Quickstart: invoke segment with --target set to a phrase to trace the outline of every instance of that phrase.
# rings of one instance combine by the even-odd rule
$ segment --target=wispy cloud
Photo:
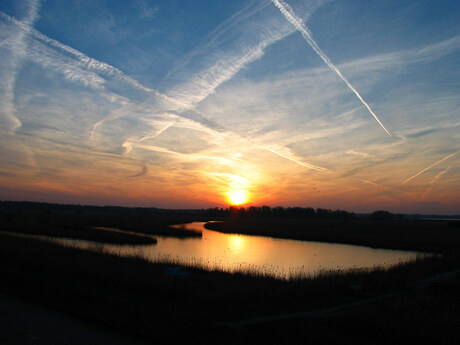
[[[459,50],[460,48],[460,35],[456,35],[438,42],[417,47],[368,56],[348,61],[343,63],[339,66],[341,70],[346,70],[350,73],[358,73],[362,74],[374,71],[387,71],[391,72],[402,66],[426,63],[432,62],[440,59]]]
[[[262,57],[264,53],[264,48],[270,44],[270,41],[265,41],[253,47],[248,47],[242,56],[232,57],[225,58],[219,61],[208,69],[199,73],[190,80],[186,85],[175,88],[168,92],[168,96],[174,99],[180,99],[186,102],[188,108],[192,108],[211,94],[223,83],[229,80],[244,67],[248,64]]]
[[[191,51],[175,61],[173,67],[168,72],[160,84],[161,86],[173,75],[187,67],[187,66],[195,57],[199,55],[205,50],[212,48],[214,44],[218,43],[219,38],[233,28],[239,26],[244,23],[245,20],[251,17],[268,5],[268,3],[261,1],[259,2],[255,1],[238,11],[220,24],[202,40],[204,41]]]
[[[202,101],[214,93],[217,88],[234,77],[238,73],[253,62],[263,57],[267,48],[296,31],[292,27],[272,13],[266,1],[258,1],[252,3],[232,16],[221,24],[210,34],[205,39],[201,44],[179,61],[165,79],[182,79],[182,75],[186,76],[185,82],[174,85],[165,92],[171,98],[185,102],[189,109],[196,107]],[[304,15],[306,20],[324,1],[311,2],[306,6],[308,10]],[[199,65],[199,71],[191,75],[184,73],[184,68],[192,66]]]
[[[292,25],[300,32],[302,36],[313,49],[317,54],[326,64],[326,65],[338,75],[340,79],[342,79],[348,87],[357,97],[388,135],[391,136],[390,132],[388,131],[374,112],[368,104],[362,97],[356,89],[341,72],[330,60],[317,44],[308,28],[299,17],[295,14],[290,6],[281,0],[271,0],[275,5]]]
[[[62,53],[71,58],[78,63],[78,66],[89,71],[92,71],[108,77],[114,78],[123,82],[141,91],[149,93],[155,92],[154,90],[144,86],[115,67],[103,62],[90,57],[81,52],[58,41],[48,37],[31,27],[27,21],[20,21],[0,11],[0,15],[3,19],[11,22],[19,28],[24,33],[29,35],[38,41],[43,43],[50,47],[62,52]],[[68,78],[72,79],[72,73],[70,73]],[[38,52],[43,54],[43,50]]]
[[[128,114],[144,109],[144,102],[140,103],[135,103],[128,99],[124,99],[122,103],[119,108],[111,112],[109,115],[98,121],[92,126],[90,133],[90,138],[93,139],[96,131],[99,127],[105,123],[118,119]]]
[[[293,30],[287,30],[281,26],[278,31],[270,30],[261,33],[254,42],[248,44],[243,42],[236,45],[236,49],[218,54],[216,59],[208,66],[194,75],[182,84],[173,87],[165,93],[174,100],[180,100],[185,103],[186,109],[192,109],[209,96],[214,93],[217,88],[234,77],[239,72],[249,64],[261,58],[265,53],[266,48],[290,34]]]
[[[95,130],[103,124],[120,118],[134,111],[140,111],[145,109],[152,96],[164,102],[174,109],[181,111],[190,108],[190,104],[185,104],[182,100],[169,97],[143,85],[117,68],[104,62],[94,59],[75,49],[59,42],[44,35],[30,26],[25,22],[20,21],[0,11],[0,17],[15,26],[22,35],[28,35],[34,39],[27,48],[22,42],[8,42],[3,44],[14,52],[15,59],[21,57],[27,58],[44,67],[62,74],[67,81],[80,83],[85,86],[99,91],[107,98],[116,101],[120,104],[120,108],[112,112],[106,117],[96,122],[90,132],[90,136],[94,137]],[[146,94],[147,98],[140,103],[119,94],[110,91],[106,88],[107,82],[106,78],[110,78]]]
[[[0,126],[4,127],[8,130],[14,133],[22,124],[16,114],[16,110],[14,102],[15,96],[14,92],[18,72],[21,67],[26,48],[26,37],[27,33],[20,30],[16,30],[7,38],[1,43],[2,48],[8,46],[13,48],[13,56],[5,57],[2,63],[2,68],[3,72],[0,84],[0,88],[3,89],[3,96],[1,100],[1,107],[0,114],[3,113],[3,122],[0,117]],[[40,2],[37,0],[26,0],[26,12],[22,20],[27,25],[32,25],[38,17]]]
[[[128,143],[138,148],[139,148],[160,153],[163,153],[182,157],[185,160],[196,160],[196,159],[220,161],[233,164],[233,160],[220,156],[212,156],[203,154],[195,153],[184,153],[176,151],[166,148],[158,146],[152,145]]]
[[[320,171],[327,171],[327,169],[303,162],[292,157],[292,154],[286,154],[260,144],[229,128],[221,125],[218,121],[210,121],[206,115],[197,108],[198,104],[214,93],[217,88],[230,79],[252,62],[261,58],[265,53],[266,48],[277,42],[293,32],[293,29],[281,22],[277,21],[272,22],[268,21],[264,30],[250,39],[251,43],[246,43],[247,37],[236,44],[237,48],[212,54],[217,58],[212,64],[197,73],[181,84],[174,86],[159,97],[174,107],[178,114],[200,124],[204,124],[212,130],[214,136],[221,136],[225,133],[230,133],[235,137],[239,137],[248,141],[253,147],[266,150],[276,155],[284,158],[304,167]],[[266,4],[258,5],[248,12],[240,11],[217,29],[206,44],[199,49],[208,49],[216,44],[223,34],[237,23],[240,23],[261,10]],[[97,128],[100,124],[120,117],[122,113],[118,111],[97,123],[93,129]],[[193,57],[203,53],[196,50],[186,58],[181,67],[185,66]],[[158,137],[158,132],[153,131],[150,135],[144,136],[144,138]]]
[[[369,154],[367,153],[354,150],[347,150],[345,153],[347,154],[360,156],[364,158],[368,158],[369,156]]]
[[[135,178],[140,177],[148,173],[148,169],[147,165],[143,164],[140,172],[129,176],[131,178]]]
[[[145,19],[153,19],[159,10],[159,6],[152,7],[144,0],[137,0],[136,2],[138,6],[140,14],[140,18]]]
[[[238,133],[211,121],[195,107],[214,92],[217,87],[229,80],[247,65],[263,56],[266,48],[290,34],[294,31],[276,22],[272,24],[273,28],[269,28],[262,32],[258,38],[258,42],[247,45],[239,43],[238,48],[229,55],[221,55],[214,64],[195,75],[184,84],[174,87],[165,95],[144,86],[115,67],[90,57],[79,51],[44,35],[27,24],[0,12],[0,16],[16,25],[21,30],[46,46],[64,54],[60,56],[39,46],[33,46],[27,50],[28,57],[41,65],[62,73],[67,80],[80,82],[89,87],[106,92],[108,97],[114,97],[122,106],[94,124],[89,137],[94,138],[95,131],[103,124],[123,117],[134,112],[140,112],[146,109],[149,98],[140,103],[133,102],[121,96],[108,92],[105,88],[105,81],[101,76],[114,78],[139,90],[159,98],[177,110],[178,118],[185,118],[189,119],[188,126],[196,129],[203,130],[203,124],[208,127],[210,132],[215,136],[222,137],[216,128],[240,137]],[[261,148],[304,167],[319,171],[327,171],[327,169],[303,162],[289,155],[264,146],[253,141],[249,141],[257,148]],[[224,32],[240,21],[248,18],[249,14],[242,12],[235,16],[225,25],[218,28],[206,47],[211,46]],[[142,137],[139,141],[158,136],[172,125],[168,126],[161,131]],[[131,152],[132,148],[131,144],[125,142],[125,154]],[[250,14],[256,13],[265,6],[258,5]],[[190,111],[195,114],[192,118],[183,111]],[[185,126],[183,122],[178,126]],[[87,72],[94,72],[98,74],[92,74]]]

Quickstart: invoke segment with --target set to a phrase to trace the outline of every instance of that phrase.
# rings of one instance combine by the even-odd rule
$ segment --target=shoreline
[[[439,254],[454,253],[460,246],[460,228],[449,221],[405,220],[381,221],[360,220],[346,221],[324,220],[250,218],[228,218],[219,222],[207,222],[204,228],[222,233],[261,236],[282,239],[356,245],[379,249],[387,249],[416,251],[428,254]]]

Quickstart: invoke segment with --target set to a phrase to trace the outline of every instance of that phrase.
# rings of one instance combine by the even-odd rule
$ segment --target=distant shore
[[[205,228],[226,233],[234,233],[250,235],[267,236],[278,238],[309,241],[330,242],[367,246],[377,248],[408,250],[436,253],[455,253],[460,247],[460,222],[436,220],[432,221],[424,220],[386,220],[382,221],[362,220],[345,221],[341,220],[327,220],[264,218],[252,218],[230,217],[220,222],[206,223]]]

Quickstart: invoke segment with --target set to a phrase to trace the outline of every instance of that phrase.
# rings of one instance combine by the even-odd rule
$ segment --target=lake
[[[368,247],[341,244],[278,239],[266,237],[221,233],[203,228],[205,222],[195,222],[190,224],[180,225],[192,230],[202,231],[202,238],[189,238],[183,239],[155,236],[158,240],[158,244],[148,245],[126,245],[96,244],[86,241],[58,240],[64,244],[70,244],[89,249],[103,249],[109,252],[127,256],[139,256],[153,262],[158,261],[197,265],[206,269],[219,269],[230,272],[241,271],[247,271],[266,274],[279,278],[288,278],[293,276],[318,274],[322,270],[336,270],[341,269],[382,267],[387,268],[397,264],[414,260],[423,254],[411,251],[376,249]]]

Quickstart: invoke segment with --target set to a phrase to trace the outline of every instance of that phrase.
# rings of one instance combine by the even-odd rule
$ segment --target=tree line
[[[346,220],[351,219],[355,219],[355,213],[342,210],[335,210],[319,208],[314,209],[310,207],[306,208],[298,207],[284,207],[280,206],[276,207],[262,206],[251,206],[249,207],[243,207],[213,208],[208,209],[209,216],[214,217],[252,217],[275,218],[296,218],[319,219],[341,219]]]

